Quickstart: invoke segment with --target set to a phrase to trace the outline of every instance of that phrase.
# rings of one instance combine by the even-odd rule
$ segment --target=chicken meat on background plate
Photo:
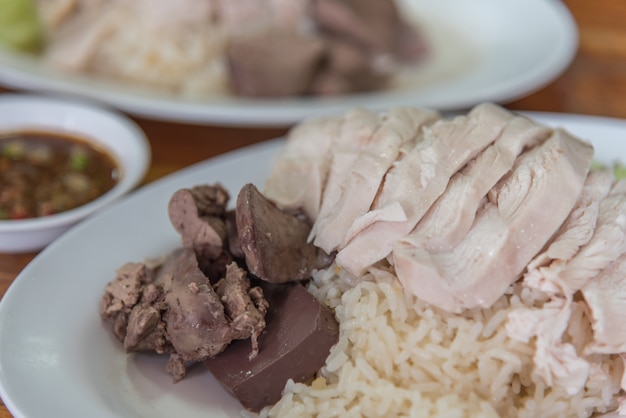
[[[250,97],[328,96],[388,88],[393,74],[405,67],[419,66],[428,56],[428,43],[417,25],[404,19],[394,1],[364,0],[186,0],[173,2],[168,0],[36,0],[36,6],[42,26],[43,58],[55,68],[148,87],[192,97],[231,94]]]

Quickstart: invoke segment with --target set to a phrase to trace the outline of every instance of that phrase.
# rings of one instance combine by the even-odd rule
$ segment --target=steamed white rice
[[[592,371],[583,390],[570,396],[564,388],[556,385],[549,386],[534,369],[533,360],[535,349],[533,339],[526,343],[510,339],[504,326],[509,314],[517,309],[540,308],[549,298],[516,282],[491,309],[475,309],[460,315],[449,314],[429,306],[404,292],[391,271],[381,267],[358,279],[334,267],[317,273],[309,286],[310,292],[333,310],[340,324],[340,336],[317,379],[310,384],[287,382],[282,399],[276,405],[261,412],[261,417],[482,417],[585,417],[616,408],[623,363],[619,356],[605,355],[588,358]],[[591,335],[589,322],[585,317],[583,322],[588,329],[584,334]]]
[[[97,75],[104,79],[110,79],[125,82],[130,86],[146,87],[163,91],[174,92],[186,97],[200,97],[209,94],[227,94],[229,90],[228,74],[224,58],[226,35],[220,27],[204,20],[171,25],[158,24],[138,14],[121,2],[117,2],[104,9],[97,19],[93,19],[93,27],[87,26],[83,29],[85,39],[77,44],[71,36],[63,35],[63,31],[70,31],[80,17],[59,29],[49,27],[49,44],[45,52],[45,58],[52,66],[77,72]]]
[[[225,38],[218,28],[213,27],[207,22],[190,24],[184,27],[169,28],[154,28],[143,22],[138,21],[129,15],[119,13],[117,18],[113,20],[110,35],[103,40],[86,69],[87,72],[126,81],[135,85],[157,87],[189,97],[200,97],[209,94],[225,94],[229,92],[228,72],[223,58],[225,45]]]

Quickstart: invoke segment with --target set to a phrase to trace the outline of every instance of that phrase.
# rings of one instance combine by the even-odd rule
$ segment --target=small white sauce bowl
[[[0,132],[13,131],[48,131],[78,137],[88,141],[92,141],[109,152],[115,159],[121,170],[121,176],[117,184],[109,191],[93,201],[71,210],[49,216],[19,220],[0,220],[0,252],[9,253],[30,252],[40,250],[58,237],[75,224],[129,192],[141,182],[146,173],[150,163],[151,151],[149,143],[144,133],[132,120],[118,113],[82,101],[23,94],[2,94],[0,98]]]

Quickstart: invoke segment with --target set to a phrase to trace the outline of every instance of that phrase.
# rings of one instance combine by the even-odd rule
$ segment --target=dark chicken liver
[[[241,190],[237,199],[236,213],[237,227],[247,266],[250,272],[261,279],[273,283],[280,283],[309,279],[313,270],[328,266],[332,260],[324,251],[307,242],[307,238],[311,228],[309,223],[290,213],[281,210],[261,194],[253,184],[247,184]]]
[[[270,306],[266,317],[267,327],[259,339],[259,354],[252,360],[248,359],[249,347],[242,341],[234,342],[218,356],[208,359],[204,363],[220,383],[240,401],[245,408],[257,412],[265,406],[273,404],[279,400],[284,386],[289,378],[297,382],[302,382],[312,379],[318,371],[323,366],[332,346],[338,341],[338,325],[331,311],[321,305],[301,284],[287,284],[281,285],[263,284],[263,289]]]
[[[172,225],[181,236],[183,246],[193,248],[199,256],[214,259],[221,253],[223,242],[227,234],[224,220],[229,194],[221,185],[203,185],[187,189],[181,189],[174,193],[169,202],[168,209],[168,214]]]
[[[386,54],[402,61],[410,61],[420,58],[426,51],[426,46],[423,38],[415,29],[402,19],[396,5],[393,0],[312,0],[312,15],[316,24],[323,33],[329,33],[360,46],[363,50],[376,54]]]
[[[229,65],[231,87],[240,95],[252,97],[284,97],[301,95],[307,92],[315,74],[322,62],[325,46],[321,39],[284,31],[270,31],[250,36],[243,36],[233,40],[229,43],[226,53],[227,61]]]
[[[201,185],[176,191],[170,199],[168,206],[168,214],[171,223],[181,237],[181,242],[184,247],[192,248],[196,254],[200,268],[209,278],[213,282],[217,281],[225,272],[226,265],[233,260],[226,244],[229,236],[227,221],[227,211],[226,207],[230,197],[227,191],[219,184],[212,185]]]
[[[328,96],[375,90],[385,88],[394,72],[404,65],[418,62],[428,54],[423,34],[402,19],[393,0],[310,0],[308,5],[310,26],[307,30],[295,30],[291,28],[275,28],[253,32],[230,40],[225,53],[230,75],[231,88],[238,95],[253,97],[282,97],[306,95]]]
[[[187,363],[200,361],[218,354],[234,339],[247,339],[251,337],[252,351],[248,342],[248,355],[252,357],[258,352],[257,338],[265,326],[265,314],[268,306],[259,287],[251,287],[245,272],[233,263],[227,266],[226,276],[213,287],[206,276],[199,270],[193,249],[184,248],[174,251],[153,275],[143,263],[128,263],[119,269],[114,280],[107,285],[100,307],[101,318],[113,324],[115,336],[122,340],[127,351],[152,351],[171,354],[166,367],[176,382],[184,377]]]

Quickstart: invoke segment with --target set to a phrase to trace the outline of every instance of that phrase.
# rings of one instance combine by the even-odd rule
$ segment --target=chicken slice
[[[498,106],[487,103],[473,108],[467,116],[459,116],[451,120],[440,121],[424,129],[424,139],[416,143],[415,147],[389,170],[373,209],[356,219],[353,223],[362,227],[361,231],[350,230],[354,236],[338,253],[336,258],[338,265],[357,275],[369,266],[386,257],[391,253],[393,243],[408,234],[440,195],[444,192],[451,177],[470,160],[498,137],[513,114]],[[383,213],[391,209],[397,212],[398,206],[402,208],[405,220],[398,222],[376,221],[387,217]]]
[[[440,118],[439,113],[431,110],[407,107],[391,109],[388,113],[382,116],[383,122],[374,134],[368,147],[361,150],[342,183],[344,190],[335,206],[324,216],[320,216],[316,221],[315,226],[317,232],[314,243],[329,253],[337,249],[344,240],[353,220],[366,213],[374,200],[385,175],[399,155],[402,146],[415,138],[422,126],[428,125]]]
[[[411,233],[411,237],[414,242],[422,241],[422,245],[430,252],[438,252],[447,251],[455,247],[465,236],[470,229],[481,201],[487,193],[513,166],[516,159],[524,149],[533,147],[547,139],[552,131],[548,127],[539,125],[524,117],[517,116],[513,118],[507,125],[499,138],[456,174],[452,178],[445,192],[435,203]]]
[[[581,247],[588,243],[594,234],[599,214],[600,203],[608,194],[614,179],[613,173],[609,170],[593,170],[588,175],[579,199],[574,208],[546,250],[541,253],[530,262],[524,275],[524,282],[525,286],[553,294],[562,294],[566,296],[573,292],[558,275],[564,269],[567,262],[579,251]]]
[[[626,254],[622,254],[619,258],[604,269],[595,277],[585,284],[581,291],[591,314],[594,339],[585,349],[585,353],[590,354],[594,353],[615,354],[626,352],[626,321],[621,320],[626,309]],[[626,213],[626,206],[622,208],[622,213]]]
[[[93,7],[81,13],[60,28],[54,35],[54,40],[46,50],[45,58],[55,65],[67,70],[76,71],[86,68],[102,43],[114,30],[118,12],[111,3],[102,3],[101,7]]]
[[[626,193],[621,189],[626,181],[622,180],[617,182],[606,197],[600,202],[597,222],[591,239],[566,263],[558,270],[558,277],[573,291],[580,289],[589,281],[620,256],[626,252],[626,217],[625,213],[626,203]]]
[[[295,126],[288,134],[286,143],[275,162],[264,187],[263,194],[279,207],[286,210],[302,208],[310,219],[316,219],[320,208],[323,190],[329,172],[333,147],[339,135],[341,118],[328,117],[307,120]]]
[[[359,158],[361,151],[369,146],[375,132],[381,124],[381,116],[373,111],[358,108],[350,111],[342,118],[338,136],[333,145],[330,167],[323,193],[319,212],[308,239],[313,240],[316,236],[322,220],[328,217],[333,211],[335,206],[340,200],[345,188],[345,182],[355,161]],[[333,250],[328,250],[320,245],[328,254]]]
[[[593,365],[579,354],[592,338],[591,324],[582,310],[589,311],[584,301],[574,301],[574,291],[559,278],[559,273],[563,267],[592,237],[598,216],[600,202],[610,192],[614,177],[611,170],[594,170],[589,173],[578,201],[548,247],[530,262],[524,275],[523,286],[539,290],[553,296],[551,300],[540,309],[522,309],[511,312],[507,326],[507,333],[511,338],[523,341],[535,337],[537,350],[534,356],[534,362],[537,371],[550,386],[554,382],[564,387],[572,394],[577,393],[583,387]],[[565,324],[572,342],[564,338]]]
[[[544,246],[563,223],[574,206],[581,191],[593,158],[593,149],[591,145],[577,139],[563,131],[557,130],[546,142],[522,155],[517,161],[512,172],[501,180],[488,194],[488,199],[478,212],[474,225],[460,244],[450,251],[434,254],[415,244],[409,237],[396,243],[393,252],[393,259],[397,275],[406,289],[422,299],[442,309],[453,312],[460,312],[467,308],[491,306],[510,284],[518,278],[528,263]],[[546,208],[551,208],[547,217]]]
[[[533,359],[536,371],[543,379],[548,386],[556,384],[565,388],[572,395],[579,392],[583,388],[589,374],[590,365],[587,361],[579,356],[574,345],[570,343],[563,343],[562,337],[568,326],[571,311],[569,302],[564,298],[556,298],[549,301],[541,308],[522,308],[514,310],[509,314],[506,326],[507,335],[512,339],[528,343],[532,337],[536,337],[535,344],[536,349]]]

